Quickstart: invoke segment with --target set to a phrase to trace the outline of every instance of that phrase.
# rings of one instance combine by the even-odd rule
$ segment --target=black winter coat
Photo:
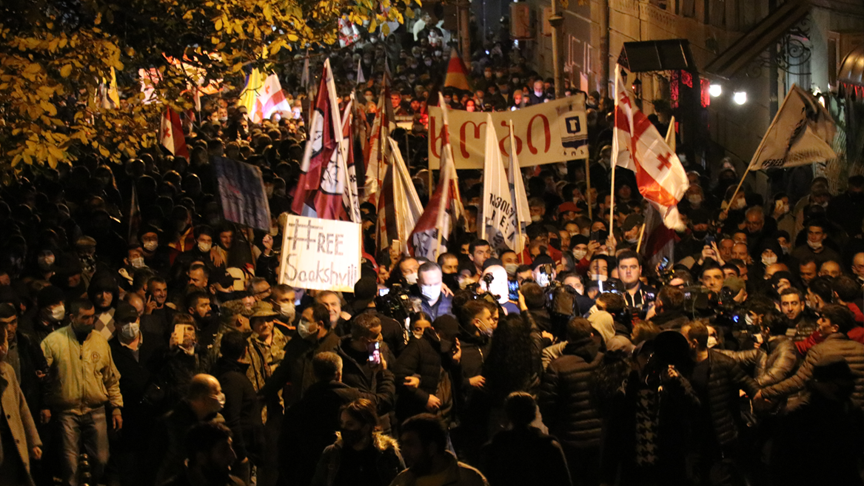
[[[343,361],[342,379],[345,384],[358,390],[361,397],[371,400],[376,406],[381,422],[382,431],[389,432],[389,420],[386,415],[395,409],[395,386],[393,373],[387,369],[372,369],[367,362],[359,363],[350,355],[343,350],[350,345],[351,337],[347,335],[342,341],[341,345],[336,351]],[[388,363],[395,362],[386,344],[382,342],[381,349],[381,354]]]
[[[449,355],[445,356],[442,352],[442,343],[433,329],[427,329],[421,339],[412,338],[403,352],[399,357],[393,367],[398,395],[396,409],[396,414],[400,421],[421,413],[427,412],[426,407],[429,396],[437,393],[443,370],[448,370],[450,366]],[[418,376],[421,384],[416,389],[404,387],[405,377]]]
[[[276,396],[278,392],[284,388],[283,398],[286,408],[298,402],[306,389],[316,382],[311,366],[312,358],[317,354],[324,352],[335,352],[339,346],[340,338],[335,332],[330,332],[320,339],[304,339],[295,331],[291,339],[285,346],[285,355],[280,365],[274,370],[273,374],[259,391],[259,395],[269,400]]]
[[[225,396],[225,405],[221,413],[225,420],[225,425],[231,429],[233,437],[233,444],[239,460],[249,457],[251,462],[258,463],[263,446],[263,429],[261,407],[254,389],[246,374],[249,364],[243,364],[220,357],[215,366],[214,374],[219,381]]]
[[[555,438],[542,433],[539,429],[532,427],[524,429],[505,430],[496,434],[481,450],[480,470],[485,475],[491,486],[521,486],[531,484],[550,486],[568,486],[572,484],[567,464],[561,446]]]
[[[759,348],[750,349],[741,351],[719,351],[735,359],[746,370],[752,369],[757,385],[765,387],[775,384],[789,377],[797,369],[799,358],[796,347],[791,339],[785,336],[773,336]]]
[[[324,449],[336,441],[336,433],[340,428],[340,408],[361,396],[359,391],[341,382],[331,381],[329,382],[318,382],[309,387],[301,400],[286,411],[283,427],[279,441],[280,475],[279,485],[284,486],[305,486],[311,483],[319,459]]]
[[[600,414],[591,398],[592,377],[603,357],[603,353],[599,352],[599,346],[590,337],[579,341],[567,344],[564,349],[564,354],[550,363],[544,374],[538,395],[540,407],[545,424],[549,427],[550,432],[564,444],[574,448],[587,449],[597,449],[600,445],[602,422]]]
[[[717,351],[709,350],[708,358],[710,369],[708,379],[708,403],[703,403],[702,407],[708,407],[717,443],[722,446],[726,446],[738,439],[738,427],[741,420],[739,408],[739,390],[743,390],[751,397],[755,396],[759,388],[753,379],[746,375],[740,366],[731,358]]]
[[[117,446],[124,450],[146,451],[148,444],[153,421],[156,417],[164,399],[164,390],[154,382],[150,367],[154,349],[158,345],[153,337],[145,336],[138,349],[139,358],[136,360],[132,351],[121,344],[118,338],[112,339],[109,343],[115,365],[120,375],[120,390],[124,400],[123,415],[123,432],[119,437]]]

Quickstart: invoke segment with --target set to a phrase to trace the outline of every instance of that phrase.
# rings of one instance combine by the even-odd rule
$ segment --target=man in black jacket
[[[491,486],[519,486],[529,484],[540,484],[548,486],[568,486],[572,484],[564,454],[560,444],[555,438],[545,434],[531,424],[536,418],[537,406],[533,396],[524,392],[514,392],[506,399],[505,410],[511,429],[498,432],[481,450],[481,470],[487,478]]]
[[[360,392],[342,382],[343,361],[335,352],[324,352],[315,355],[312,359],[312,366],[317,382],[307,389],[302,399],[287,411],[279,443],[280,469],[279,486],[304,486],[311,483],[319,459],[324,449],[336,440],[336,432],[340,429],[339,414],[341,407],[359,398]]]
[[[708,335],[707,326],[698,320],[682,327],[681,331],[690,345],[693,364],[687,377],[701,403],[692,420],[693,426],[691,438],[693,442],[688,463],[695,465],[690,472],[693,484],[704,484],[708,479],[709,472],[713,475],[718,471],[711,469],[722,464],[729,465],[723,459],[734,460],[738,449],[739,425],[741,421],[739,403],[739,390],[743,390],[751,397],[757,396],[758,386],[753,379],[746,375],[733,359],[707,347]],[[731,474],[731,469],[724,472]]]
[[[124,430],[111,444],[110,469],[116,469],[123,484],[144,486],[146,463],[143,459],[147,453],[153,422],[157,415],[157,411],[164,394],[153,381],[149,366],[153,351],[157,344],[153,337],[144,335],[140,327],[140,321],[136,308],[125,302],[121,302],[115,311],[116,338],[109,341],[113,360],[120,375],[120,389],[124,399]]]
[[[395,387],[393,373],[387,369],[395,362],[395,358],[381,339],[381,321],[374,313],[364,313],[351,320],[351,335],[344,338],[336,352],[343,361],[342,381],[360,391],[361,397],[368,399],[374,403],[381,421],[381,428],[384,433],[389,433],[390,429],[389,413],[393,411],[395,403]],[[378,363],[372,360],[370,351],[377,342],[379,347]]]
[[[245,362],[247,353],[247,343],[242,333],[233,330],[223,336],[220,348],[221,356],[216,363],[214,374],[219,381],[225,396],[225,403],[222,412],[226,424],[232,432],[234,449],[237,455],[237,461],[233,470],[236,475],[245,482],[249,482],[251,467],[250,462],[261,467],[260,457],[263,444],[263,429],[261,409],[256,393],[246,374],[249,363]]]
[[[567,324],[567,343],[562,356],[551,362],[545,372],[538,396],[542,415],[551,433],[561,441],[575,485],[598,485],[600,440],[602,431],[601,417],[591,397],[592,378],[603,357],[598,345],[592,338],[593,330],[589,321],[580,317],[574,317]]]

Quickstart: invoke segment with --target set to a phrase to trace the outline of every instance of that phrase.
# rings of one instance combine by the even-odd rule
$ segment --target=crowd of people
[[[632,173],[617,171],[614,206],[610,202],[610,102],[595,92],[588,96],[592,165],[562,163],[525,174],[531,217],[521,254],[478,238],[482,173],[458,172],[466,217],[448,238],[448,250],[433,261],[376,246],[376,206],[362,203],[364,260],[353,294],[295,288],[279,283],[283,213],[289,210],[305,139],[303,121],[286,114],[254,125],[229,97],[207,104],[205,118],[189,130],[190,160],[153,150],[115,167],[90,156],[58,169],[25,167],[0,192],[0,310],[0,485],[281,485],[374,486],[573,485],[862,485],[859,463],[864,452],[864,293],[864,176],[850,177],[847,191],[832,195],[827,181],[799,168],[788,189],[765,196],[745,188],[730,201],[738,176],[729,163],[685,165],[691,185],[679,207],[688,229],[675,235],[674,254],[652,266],[639,251],[647,209]],[[423,104],[441,83],[447,52],[435,27],[414,37],[397,34],[346,55],[336,77],[355,72],[358,58],[366,73],[365,108],[373,118],[389,57],[394,68],[391,101],[398,112],[416,117],[412,136],[423,137]],[[548,82],[528,71],[509,48],[493,42],[472,61],[477,92],[444,91],[453,109],[496,110],[542,102],[553,96]],[[209,158],[221,155],[261,167],[272,219],[270,232],[243,228],[224,220]],[[423,141],[407,161],[414,177],[424,168]],[[419,194],[428,197],[425,177],[413,178]],[[661,130],[669,112],[651,118]]]

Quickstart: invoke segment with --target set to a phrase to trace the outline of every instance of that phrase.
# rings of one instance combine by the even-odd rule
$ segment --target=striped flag
[[[460,57],[456,49],[452,47],[444,84],[444,87],[451,87],[467,91],[472,91],[467,76],[467,70]]]
[[[401,253],[407,253],[407,243],[412,230],[423,213],[423,209],[407,168],[403,160],[397,144],[393,139],[388,138],[388,143],[391,148],[388,153],[390,158],[381,187],[378,200],[377,224],[378,228],[378,251],[388,248],[392,245],[398,245]]]
[[[264,120],[269,119],[272,114],[278,111],[287,112],[291,112],[292,108],[289,104],[281,87],[281,84],[276,74],[270,74],[264,81],[255,100],[255,107],[253,112],[251,118],[254,123],[259,123]]]
[[[336,98],[335,82],[328,58],[324,64],[324,69],[309,127],[310,132],[301,166],[301,172],[292,203],[292,212],[303,216],[340,220],[351,220],[342,203],[347,181],[347,169],[342,147],[345,127],[343,126]]]
[[[616,65],[615,76],[615,123],[613,135],[612,155],[615,164],[635,172],[639,191],[657,210],[666,227],[683,229],[684,225],[677,210],[677,205],[690,185],[683,167],[674,150],[670,149],[663,137],[636,105],[632,94],[622,79],[620,65]]]
[[[370,138],[364,154],[365,179],[364,184],[363,199],[376,205],[376,198],[387,169],[387,162],[390,158],[389,154],[390,150],[388,141],[391,131],[395,129],[395,117],[390,97],[389,86],[385,84],[379,97],[378,108],[371,130]]]

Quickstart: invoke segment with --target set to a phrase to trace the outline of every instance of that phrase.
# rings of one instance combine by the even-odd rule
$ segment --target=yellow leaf
[[[299,39],[299,37],[295,34],[287,34],[287,39],[291,42],[297,42]]]
[[[49,146],[48,149],[49,155],[53,155],[57,160],[63,160],[65,159],[65,155],[63,151],[58,148],[54,146]]]
[[[218,44],[219,42],[219,38],[215,37],[211,37],[211,43],[214,44]]]
[[[222,30],[223,24],[222,19],[220,18],[216,20],[214,26],[215,30],[218,31]]]
[[[100,146],[98,149],[99,153],[104,157],[108,157],[110,156],[110,152],[105,148]]]
[[[72,65],[70,64],[66,64],[68,65],[64,65],[60,70],[60,73],[62,77],[66,78],[67,77],[71,74],[72,69]]]
[[[405,16],[406,16],[413,19],[415,16],[413,9],[409,8],[408,7],[405,11]]]
[[[272,22],[272,11],[270,6],[266,4],[263,8],[263,13],[265,17],[265,18],[268,22]]]
[[[368,30],[370,33],[375,31],[377,29],[378,23],[377,24],[377,19],[372,19]]]

